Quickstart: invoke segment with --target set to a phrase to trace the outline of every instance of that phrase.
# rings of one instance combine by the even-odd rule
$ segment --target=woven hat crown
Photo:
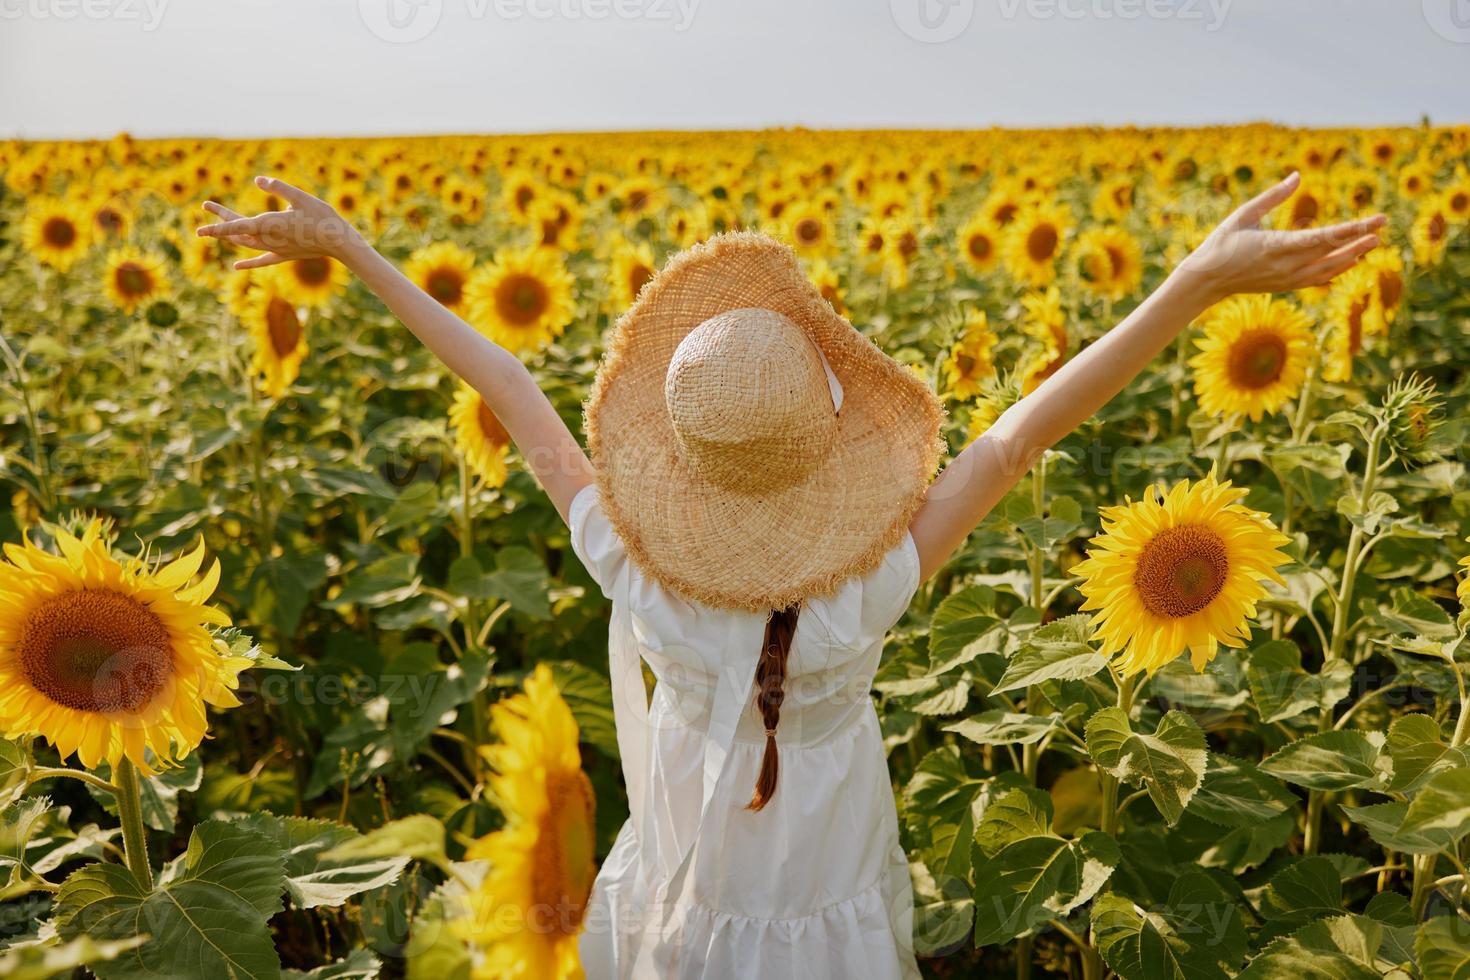
[[[704,479],[726,490],[744,494],[776,492],[805,481],[827,456],[836,436],[837,416],[822,357],[810,337],[787,317],[770,309],[744,308],[717,314],[692,329],[677,346],[665,376],[665,401],[681,457]]]

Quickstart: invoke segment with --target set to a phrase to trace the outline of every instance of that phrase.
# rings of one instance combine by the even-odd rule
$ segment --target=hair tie
[[[774,737],[776,733],[776,729],[772,728],[765,729],[765,733],[767,737]]]

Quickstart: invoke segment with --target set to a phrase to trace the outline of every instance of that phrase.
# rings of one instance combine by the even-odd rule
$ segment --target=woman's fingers
[[[1302,268],[1294,277],[1303,285],[1324,285],[1354,266],[1362,256],[1380,244],[1377,234],[1369,234],[1360,237],[1354,241],[1337,249],[1325,257]]]
[[[233,264],[234,270],[247,270],[265,267],[288,261],[287,257],[271,252],[266,254],[238,261]]]
[[[1251,226],[1260,221],[1265,215],[1285,201],[1294,193],[1300,182],[1300,175],[1295,171],[1285,179],[1244,204],[1235,212],[1237,222],[1244,226]]]
[[[257,176],[255,183],[262,191],[278,195],[296,207],[304,207],[314,203],[322,203],[316,198],[304,191],[286,182],[273,177]]]
[[[216,224],[203,226],[197,229],[196,235],[203,237],[226,237],[246,235],[258,235],[261,229],[261,216],[250,218],[238,218]]]
[[[1387,218],[1380,214],[1366,218],[1319,228],[1304,229],[1300,231],[1273,232],[1284,251],[1313,258],[1320,258],[1347,244],[1354,243],[1366,234],[1377,232],[1386,224]]]
[[[204,209],[226,220],[241,220],[243,216],[236,212],[214,201],[207,201],[203,205]]]

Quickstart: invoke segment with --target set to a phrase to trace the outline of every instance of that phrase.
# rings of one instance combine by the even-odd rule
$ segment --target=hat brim
[[[740,232],[719,235],[676,256],[651,280],[615,326],[585,411],[589,445],[603,509],[639,569],[672,591],[705,605],[764,612],[833,592],[845,579],[872,571],[902,539],[925,494],[941,454],[942,405],[927,385],[884,353],[834,311],[803,273],[792,250],[765,235]],[[768,493],[736,493],[707,482],[682,460],[665,402],[664,380],[676,347],[689,332],[715,314],[753,306],[774,310],[791,319],[818,344],[845,392],[830,455],[806,481]]]

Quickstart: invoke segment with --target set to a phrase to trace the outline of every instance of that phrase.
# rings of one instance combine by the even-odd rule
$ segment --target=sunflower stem
[[[132,762],[124,756],[115,767],[116,790],[115,794],[124,841],[124,848],[128,866],[141,888],[149,892],[154,884],[147,852],[146,830],[144,825],[141,808],[139,776]]]
[[[1034,514],[1041,523],[1041,540],[1032,549],[1029,557],[1031,582],[1031,602],[1037,609],[1040,618],[1044,618],[1046,601],[1043,594],[1045,550],[1046,546],[1045,500],[1046,461],[1044,453],[1037,461],[1033,470],[1032,491],[1032,501]]]
[[[1328,645],[1323,654],[1323,669],[1344,654],[1349,633],[1350,612],[1364,541],[1362,524],[1354,524],[1350,532],[1341,580],[1336,598],[1333,621]],[[1385,429],[1381,424],[1373,432],[1368,441],[1362,483],[1358,500],[1359,512],[1366,512],[1375,487]],[[1303,853],[1312,856],[1319,851],[1321,822],[1326,800],[1326,791],[1312,790],[1309,794],[1304,826]],[[1332,706],[1324,706],[1319,713],[1319,732],[1329,732],[1335,727]]]
[[[27,778],[27,786],[47,778],[73,778],[93,786],[103,791],[116,795],[118,791],[118,786],[84,770],[77,770],[61,767],[37,767],[29,771]]]

